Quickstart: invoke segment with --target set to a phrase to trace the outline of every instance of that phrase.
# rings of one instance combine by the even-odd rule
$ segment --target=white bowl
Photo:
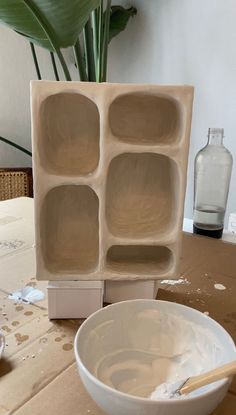
[[[114,375],[110,374],[104,384],[104,376],[110,373],[109,365],[112,361],[113,369],[122,355],[130,358],[134,367],[133,373],[135,373],[135,360],[140,352],[150,354],[161,345],[166,345],[166,349],[177,351],[180,343],[186,344],[188,348],[192,341],[190,334],[200,333],[199,340],[204,349],[199,361],[203,358],[204,371],[214,366],[213,356],[216,351],[217,365],[236,359],[236,351],[234,343],[229,334],[216,322],[201,312],[185,306],[171,302],[151,300],[131,300],[110,305],[94,313],[83,323],[76,334],[74,346],[76,359],[83,384],[93,399],[104,412],[111,415],[209,415],[222,400],[227,392],[231,379],[224,379],[195,392],[195,395],[187,395],[182,399],[166,399],[152,400],[147,397],[132,396],[123,388],[129,384],[132,371],[129,370],[127,379],[127,370],[121,370]],[[192,332],[184,327],[191,327],[191,323],[198,326]],[[198,351],[194,340],[191,351]],[[184,320],[181,326],[176,325],[180,319]],[[123,390],[115,390],[114,383],[119,389],[122,384]],[[165,320],[170,315],[170,324]],[[205,350],[208,357],[204,362]],[[107,380],[112,380],[112,387]],[[105,373],[104,368],[109,368]]]

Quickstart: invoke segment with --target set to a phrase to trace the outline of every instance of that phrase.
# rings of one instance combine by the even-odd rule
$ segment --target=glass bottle
[[[231,153],[223,145],[224,130],[220,128],[209,128],[208,133],[208,142],[206,146],[199,151],[195,158],[194,175],[194,204],[193,227],[194,233],[200,234],[217,238],[221,238],[224,226],[224,219],[230,182],[233,160]]]

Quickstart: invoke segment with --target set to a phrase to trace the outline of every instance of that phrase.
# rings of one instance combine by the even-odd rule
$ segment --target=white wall
[[[0,26],[0,136],[2,136],[16,142],[29,150],[31,149],[30,128],[30,90],[29,85],[31,79],[37,79],[29,44],[24,38],[4,26]],[[19,151],[0,141],[0,167],[18,166],[22,167],[31,165],[31,157]],[[43,49],[36,47],[38,59],[40,63],[41,74],[44,79],[54,79],[49,52]],[[77,73],[71,58],[70,72],[76,80]],[[72,52],[67,52],[67,55],[72,56]]]
[[[126,30],[111,42],[109,54],[109,81],[124,82],[136,82],[170,84],[190,84],[195,86],[195,94],[190,151],[185,216],[192,217],[193,169],[193,162],[196,152],[205,144],[208,127],[225,127],[225,144],[232,153],[235,160],[228,203],[228,212],[236,211],[236,138],[236,15],[235,0],[118,0],[113,3],[137,6],[138,14],[129,24]],[[4,27],[0,27],[0,135],[17,140],[21,144],[30,148],[29,79],[36,78],[28,45],[25,40]],[[0,143],[0,166],[29,165],[30,159],[5,145]],[[44,78],[53,79],[47,52],[40,50],[40,59]]]

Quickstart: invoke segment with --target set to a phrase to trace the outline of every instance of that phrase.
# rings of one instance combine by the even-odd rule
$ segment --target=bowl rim
[[[128,399],[132,401],[137,402],[144,403],[149,405],[153,405],[158,402],[158,404],[175,404],[178,402],[184,403],[185,402],[196,401],[203,397],[207,397],[213,394],[223,387],[227,384],[231,383],[231,377],[226,378],[221,380],[221,383],[216,385],[216,386],[208,391],[203,392],[201,395],[193,396],[188,396],[183,399],[175,398],[167,399],[153,399],[131,395],[127,393],[120,391],[107,385],[89,371],[82,361],[79,354],[77,346],[80,335],[86,322],[93,319],[95,315],[96,315],[107,308],[116,306],[125,303],[143,302],[152,303],[160,303],[171,304],[180,309],[190,309],[194,313],[202,316],[202,317],[210,320],[228,336],[229,341],[232,345],[235,350],[235,360],[236,358],[236,346],[231,336],[225,328],[215,320],[211,317],[198,310],[188,306],[182,304],[164,300],[138,299],[134,299],[132,300],[127,300],[114,303],[101,308],[93,313],[85,320],[78,329],[74,341],[74,351],[77,363],[79,364],[90,380],[104,389],[114,394],[118,397],[122,397],[124,399]]]

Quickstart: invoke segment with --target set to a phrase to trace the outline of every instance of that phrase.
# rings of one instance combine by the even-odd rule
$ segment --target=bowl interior
[[[157,385],[168,381],[175,382],[211,369],[236,358],[235,346],[229,334],[217,323],[206,315],[188,307],[174,303],[162,301],[142,300],[133,300],[114,304],[98,311],[85,321],[78,332],[75,345],[77,358],[92,375],[107,385],[122,392],[141,397],[149,397]],[[218,382],[200,389],[191,394],[200,394],[217,386]]]

